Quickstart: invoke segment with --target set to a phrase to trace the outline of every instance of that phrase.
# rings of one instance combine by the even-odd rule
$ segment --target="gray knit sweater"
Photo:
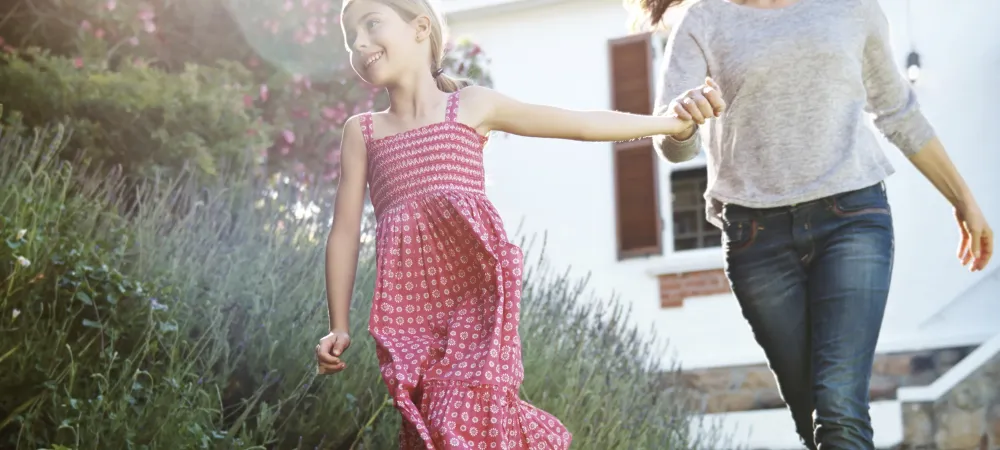
[[[669,101],[688,89],[699,86],[708,74],[720,85],[729,108],[721,117],[708,123],[707,164],[707,219],[720,227],[721,204],[730,203],[755,208],[787,206],[873,185],[891,175],[894,170],[867,124],[873,116],[875,127],[906,155],[917,153],[934,135],[934,130],[921,113],[912,89],[897,66],[889,43],[888,23],[877,0],[802,0],[780,9],[760,9],[718,0],[700,0],[687,10],[672,30],[657,81],[656,114],[667,113]],[[693,159],[703,147],[698,133],[682,142],[663,135],[654,141],[658,151],[672,163]]]

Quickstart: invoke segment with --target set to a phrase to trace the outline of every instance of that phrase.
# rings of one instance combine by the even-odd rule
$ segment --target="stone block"
[[[706,413],[717,413],[735,411],[747,411],[752,409],[754,405],[756,396],[755,393],[746,391],[736,391],[734,392],[722,393],[709,396],[706,406]]]
[[[938,428],[935,434],[935,443],[939,448],[954,449],[973,449],[978,448],[984,432],[984,417],[980,411],[966,411],[954,409],[938,417]]]
[[[903,439],[908,448],[923,448],[934,444],[935,427],[932,407],[928,404],[908,404],[903,407],[904,434]]]

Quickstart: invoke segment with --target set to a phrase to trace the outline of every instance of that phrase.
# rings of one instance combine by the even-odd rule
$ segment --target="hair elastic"
[[[432,72],[434,78],[436,78],[440,76],[444,73],[444,69],[442,68],[438,68]]]

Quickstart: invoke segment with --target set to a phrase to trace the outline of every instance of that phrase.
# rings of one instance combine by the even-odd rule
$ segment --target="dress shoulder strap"
[[[359,118],[364,140],[366,147],[371,143],[373,135],[373,127],[372,112],[367,112],[362,114]]]
[[[460,91],[455,91],[450,94],[447,101],[446,118],[446,122],[453,122],[457,120],[458,110],[459,105]]]

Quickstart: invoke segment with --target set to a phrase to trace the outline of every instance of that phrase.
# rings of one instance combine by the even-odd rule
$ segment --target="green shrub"
[[[288,1],[199,0],[9,0],[0,3],[0,50],[37,46],[69,58],[79,58],[95,65],[139,58],[150,61],[169,73],[182,73],[188,65],[211,66],[222,60],[240,64],[249,73],[253,90],[235,98],[259,109],[269,127],[265,170],[277,179],[288,177],[305,184],[328,182],[339,176],[339,146],[344,122],[349,116],[389,105],[383,90],[374,89],[360,81],[349,64],[340,28],[340,2],[328,0]],[[461,38],[449,44],[444,67],[451,74],[472,79],[479,85],[493,85],[487,69],[490,61],[477,45]]]
[[[4,218],[0,234],[7,244],[0,257],[0,447],[99,449],[293,448],[394,449],[400,417],[390,406],[378,371],[373,341],[365,334],[375,271],[371,239],[363,245],[351,314],[355,343],[346,355],[348,369],[338,376],[316,378],[313,347],[326,328],[323,263],[329,213],[309,215],[296,203],[297,189],[263,192],[238,173],[223,173],[217,186],[196,190],[193,184],[149,186],[138,209],[128,222],[113,214],[116,180],[90,178],[45,155],[59,148],[44,137],[25,140],[7,135],[0,138],[0,213]],[[657,350],[625,323],[623,310],[608,302],[581,304],[583,284],[556,274],[539,258],[526,272],[521,333],[527,377],[522,394],[536,405],[559,416],[575,435],[574,449],[616,450],[720,448],[712,436],[692,436],[689,431],[695,412],[682,385],[655,368]],[[177,210],[178,198],[191,207],[177,220],[162,213]],[[18,256],[32,260],[29,266],[18,265]],[[81,193],[68,198],[64,192],[75,189]]]
[[[113,71],[101,64],[51,55],[44,51],[31,49],[0,56],[0,98],[9,114],[28,127],[42,127],[53,119],[65,121],[72,130],[62,158],[91,160],[108,168],[120,165],[126,177],[138,179],[160,176],[177,177],[189,163],[193,172],[201,177],[218,175],[220,166],[239,167],[247,165],[268,146],[268,130],[242,102],[242,93],[248,90],[248,74],[238,65],[222,63],[219,67],[189,66],[180,74],[167,73],[144,64],[124,61]]]

